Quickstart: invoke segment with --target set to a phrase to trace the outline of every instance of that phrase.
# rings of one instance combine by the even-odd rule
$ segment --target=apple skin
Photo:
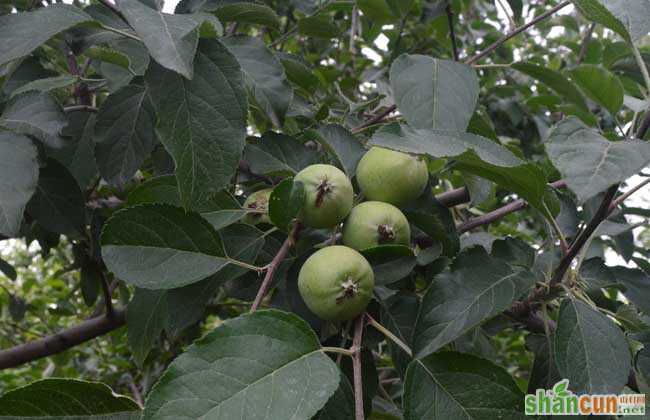
[[[408,220],[402,212],[396,207],[387,203],[375,201],[368,201],[360,204],[353,208],[344,225],[342,238],[343,244],[350,247],[358,250],[362,250],[380,245],[393,244],[409,245],[411,232]]]
[[[342,221],[349,213],[353,205],[354,193],[352,185],[346,174],[332,165],[317,164],[309,166],[301,171],[295,176],[294,181],[300,181],[304,185],[305,197],[302,209],[299,218],[303,224],[313,228],[322,228],[333,227]]]
[[[364,195],[367,200],[387,202],[399,207],[413,201],[421,195],[428,182],[428,169],[425,161],[419,157],[379,147],[373,147],[360,159],[356,173],[357,181]]]
[[[247,213],[242,220],[245,223],[253,225],[260,223],[265,223],[272,224],[272,223],[268,215],[268,207],[270,196],[274,188],[269,188],[253,192],[253,193],[248,196],[243,205],[243,209],[250,209],[267,211],[264,213]]]
[[[308,308],[321,319],[333,321],[343,321],[352,319],[364,312],[371,299],[374,286],[374,273],[368,261],[358,252],[351,248],[337,245],[324,248],[317,251],[306,260],[299,273],[298,282],[299,291]]]

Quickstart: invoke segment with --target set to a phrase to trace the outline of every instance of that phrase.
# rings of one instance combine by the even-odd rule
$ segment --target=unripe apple
[[[245,215],[242,221],[245,223],[253,225],[260,223],[266,223],[270,224],[272,223],[268,215],[268,207],[270,196],[273,190],[272,187],[254,192],[248,196],[243,205],[243,208],[247,210],[253,210],[257,212],[252,212]]]
[[[368,201],[360,204],[353,208],[344,225],[342,239],[344,244],[357,250],[361,250],[379,245],[392,244],[410,245],[410,228],[408,220],[398,208],[390,204],[376,201]]]
[[[374,273],[368,261],[358,252],[351,248],[343,246],[329,246],[316,252],[305,261],[299,273],[298,283],[299,291],[308,308],[319,317],[325,320],[342,321],[351,319],[364,312],[371,299],[374,285]]]
[[[302,210],[299,217],[302,223],[313,228],[323,228],[335,226],[343,220],[349,213],[353,204],[354,192],[351,182],[343,172],[334,166],[322,164],[309,165],[295,176],[294,181],[300,181],[304,186],[305,196]]]
[[[397,206],[401,206],[414,200],[421,195],[428,182],[428,171],[426,163],[422,158],[399,152],[379,147],[372,147],[362,158],[359,162],[356,173],[357,181],[366,199],[370,200],[387,202]]]

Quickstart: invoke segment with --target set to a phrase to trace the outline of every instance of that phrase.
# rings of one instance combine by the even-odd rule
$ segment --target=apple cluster
[[[306,167],[295,176],[294,180],[302,183],[304,187],[304,202],[298,218],[303,225],[314,228],[332,228],[343,222],[342,237],[343,245],[328,246],[317,251],[306,260],[299,273],[298,283],[300,294],[310,310],[322,319],[336,321],[350,320],[363,312],[371,299],[374,286],[374,275],[371,265],[359,251],[377,246],[394,244],[409,245],[411,233],[408,220],[399,208],[411,202],[421,195],[428,181],[428,169],[425,161],[418,157],[374,146],[359,161],[356,173],[357,182],[366,201],[354,206],[354,191],[351,180],[339,169],[332,165],[316,164]],[[271,223],[266,211],[272,189],[266,189],[250,194],[243,206],[256,211],[246,216],[246,223]]]

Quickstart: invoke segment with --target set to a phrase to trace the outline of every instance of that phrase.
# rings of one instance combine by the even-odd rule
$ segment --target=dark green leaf
[[[27,309],[27,302],[22,298],[16,295],[10,294],[9,297],[9,313],[14,322],[18,322],[23,320],[25,316]]]
[[[290,136],[273,132],[266,132],[261,139],[249,140],[244,149],[244,158],[249,165],[251,171],[255,174],[286,175],[294,175],[301,170],[317,161],[317,155],[315,151],[309,149],[302,143]]]
[[[335,156],[343,169],[350,178],[354,177],[358,162],[366,151],[360,142],[350,131],[339,125],[333,124],[328,124],[310,132],[316,139],[320,143],[331,153]]]
[[[421,360],[415,360],[409,365],[404,386],[404,420],[442,420],[453,419],[464,420],[505,418],[510,419],[525,419],[523,403],[525,397],[506,370],[486,360],[466,354],[445,352],[431,355]]]
[[[89,188],[98,175],[94,154],[95,145],[92,138],[96,117],[95,113],[83,111],[67,112],[68,121],[68,125],[63,129],[62,134],[66,139],[64,147],[56,149],[48,149],[46,154],[63,164],[74,177],[82,190]]]
[[[458,252],[460,244],[457,230],[452,216],[450,210],[434,199],[429,189],[430,188],[426,188],[424,193],[414,202],[402,209],[409,222],[416,226],[433,239],[442,245],[444,255],[452,257]]]
[[[543,67],[532,63],[522,62],[512,64],[513,68],[545,84],[560,96],[564,97],[583,110],[588,111],[584,98],[580,91],[562,74],[547,67]]]
[[[575,3],[579,10],[589,19],[595,22],[602,24],[618,33],[625,38],[631,38],[631,40],[637,40],[650,32],[650,10],[648,7],[647,0],[628,0],[624,2],[613,0],[576,0]]]
[[[44,379],[32,383],[23,387],[12,390],[0,397],[0,415],[5,416],[35,417],[42,416],[67,416],[117,413],[138,410],[138,405],[129,398],[115,394],[108,386],[101,383],[67,379]]]
[[[289,230],[291,222],[296,218],[302,207],[305,193],[303,184],[299,182],[294,182],[292,177],[284,180],[274,188],[269,200],[269,216],[274,225],[286,231]]]
[[[385,301],[381,301],[381,323],[406,344],[412,342],[419,306],[419,301],[417,295],[413,294],[400,293],[391,297]],[[404,377],[407,367],[412,359],[405,351],[388,339],[389,348],[394,362],[402,377]]]
[[[94,129],[95,157],[102,177],[111,184],[121,188],[130,180],[153,150],[155,139],[155,112],[144,88],[136,85],[129,85],[110,95],[102,105],[99,111]]]
[[[438,275],[434,280],[424,296],[414,334],[414,350],[416,357],[421,358],[431,354],[481,323],[506,309],[535,283],[535,277],[528,271],[513,268],[501,260],[492,258],[480,247],[472,247],[461,252],[452,265],[450,271]]]
[[[59,135],[62,129],[66,124],[66,118],[62,108],[56,100],[47,93],[39,92],[28,92],[14,97],[7,104],[0,118],[0,126],[18,133],[29,135],[38,139],[48,146],[56,148],[61,147],[65,144]]]
[[[214,12],[219,19],[224,22],[236,22],[249,23],[261,25],[276,29],[280,27],[280,21],[274,10],[266,5],[252,2],[240,1],[223,1],[215,0],[206,2],[206,5],[201,9]]]
[[[29,54],[56,34],[72,27],[92,20],[90,16],[77,7],[63,4],[57,4],[46,7],[41,7],[32,12],[9,14],[0,17],[0,38],[2,42],[0,46],[0,65]]]
[[[174,159],[182,204],[187,208],[192,208],[203,201],[211,194],[219,191],[228,184],[238,165],[244,145],[247,110],[247,105],[241,70],[234,57],[216,40],[202,40],[195,60],[195,78],[189,81],[172,72],[155,65],[151,66],[146,78],[150,93],[158,112],[158,132],[161,141]]]
[[[617,393],[621,391],[627,380],[631,365],[629,350],[624,336],[620,329],[606,316],[582,302],[572,299],[565,299],[562,303],[558,317],[558,324],[554,339],[554,358],[561,377],[569,380],[571,389],[575,392],[580,393],[600,394]]]
[[[396,105],[412,127],[418,129],[434,129],[464,131],[467,127],[475,109],[479,91],[478,81],[475,71],[469,66],[451,61],[436,59],[427,56],[403,54],[395,60],[391,67],[390,78]]]
[[[174,417],[229,419],[236,418],[309,419],[317,413],[334,393],[339,383],[339,371],[333,361],[321,351],[317,338],[307,323],[294,315],[276,311],[257,311],[225,322],[195,344],[186,352],[174,360],[148,397],[143,420]],[[281,399],[278,390],[282,390]]]
[[[588,97],[606,109],[614,115],[619,111],[623,104],[624,90],[623,86],[618,77],[601,67],[588,64],[584,64],[572,70],[571,73],[572,78]]]
[[[49,92],[49,91],[62,88],[67,87],[73,84],[77,81],[77,77],[66,75],[52,77],[35,80],[26,84],[15,90],[11,93],[11,97],[30,91]]]
[[[282,64],[260,39],[244,36],[235,36],[223,39],[224,44],[237,59],[244,73],[247,86],[256,103],[277,127],[281,127],[284,123],[284,119],[293,97],[293,91],[287,80]]]
[[[16,280],[17,276],[17,274],[15,268],[9,263],[1,258],[0,259],[0,272],[1,272],[10,279],[12,280]]]
[[[555,127],[546,143],[546,150],[551,160],[566,181],[568,186],[577,196],[580,203],[584,203],[588,199],[605,190],[610,186],[623,181],[636,173],[650,162],[650,143],[634,140],[615,142],[608,140],[595,131],[587,127],[576,118],[571,117],[562,121]]]
[[[610,270],[617,282],[623,286],[625,290],[623,292],[626,298],[645,314],[650,315],[650,275],[639,269],[635,269],[624,267],[611,267]]]
[[[617,280],[614,274],[601,258],[591,258],[587,260],[581,265],[579,273],[581,279],[584,283],[584,288],[588,291],[596,291],[602,288],[617,286],[618,284]]]
[[[19,230],[23,216],[23,212],[26,205],[35,191],[38,179],[38,173],[37,150],[29,138],[15,133],[0,130],[0,234],[8,236],[15,236]]]
[[[138,366],[142,366],[150,350],[158,341],[161,334],[168,322],[167,290],[152,290],[136,288],[133,299],[129,303],[127,313],[128,341],[131,352],[135,361]]]
[[[334,394],[330,398],[325,405],[313,419],[314,420],[355,420],[355,406],[354,393],[351,384],[345,375],[341,374],[340,379],[339,386]]]
[[[179,287],[201,280],[217,272],[225,266],[228,261],[220,237],[210,224],[197,214],[185,212],[181,209],[167,205],[146,204],[129,208],[116,212],[106,224],[102,233],[102,256],[109,270],[116,274],[118,278],[136,286],[149,289],[167,289]]]
[[[76,236],[82,235],[84,231],[85,219],[85,199],[79,186],[74,178],[63,165],[50,158],[45,167],[40,169],[37,187],[34,195],[27,206],[27,212],[43,227],[51,232]]]
[[[525,268],[529,268],[534,265],[536,254],[536,250],[526,243],[521,240],[511,237],[507,237],[493,241],[491,253],[492,257],[500,259],[511,265],[518,266]]]
[[[374,273],[375,284],[381,286],[396,282],[404,278],[409,275],[415,266],[417,261],[413,252],[408,246],[400,245],[382,245],[363,250],[362,253],[371,265]]]
[[[298,21],[299,32],[304,35],[310,37],[328,39],[338,37],[340,30],[333,20],[326,14],[306,17]]]

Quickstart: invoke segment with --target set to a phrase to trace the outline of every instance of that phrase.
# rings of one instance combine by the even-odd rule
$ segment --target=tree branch
[[[396,110],[397,106],[396,105],[392,105],[382,112],[374,116],[362,124],[356,127],[351,130],[352,134],[357,134],[365,129],[382,121],[389,115]]]
[[[62,352],[70,348],[99,336],[106,334],[123,326],[126,323],[125,310],[115,310],[112,318],[104,316],[93,318],[61,332],[5,350],[0,351],[0,369],[12,368],[31,361]]]
[[[458,225],[457,230],[459,234],[466,232],[479,226],[489,224],[509,214],[520,210],[526,207],[527,203],[522,199],[518,199],[495,210],[487,213],[481,216],[476,217]],[[553,182],[549,185],[555,188],[565,188],[567,183],[563,180]]]
[[[446,11],[449,29],[450,39],[451,37],[452,55],[455,61],[459,61],[459,55],[456,42],[455,31],[453,21],[453,11],[451,3],[448,3],[446,7]]]
[[[353,377],[354,387],[356,420],[365,420],[363,398],[362,364],[361,357],[361,350],[363,331],[365,324],[365,315],[361,314],[357,319],[355,325],[355,329],[352,348],[354,352],[353,361]]]
[[[280,249],[266,269],[265,277],[260,287],[250,310],[251,313],[256,311],[259,307],[262,301],[266,295],[274,277],[275,273],[286,257],[291,247],[295,243],[300,227],[300,223],[296,222],[293,228],[285,240]]]
[[[571,1],[564,1],[551,9],[543,13],[536,17],[528,23],[523,25],[504,35],[484,50],[465,62],[466,64],[471,65],[489,54],[510,39],[554,14],[571,3]]]

